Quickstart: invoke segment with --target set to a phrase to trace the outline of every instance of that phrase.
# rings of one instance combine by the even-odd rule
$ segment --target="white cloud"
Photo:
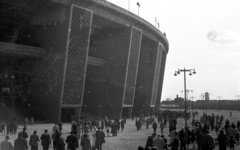
[[[224,29],[214,29],[216,30],[212,30],[208,32],[207,36],[208,40],[211,40],[209,41],[223,44],[235,44],[239,45],[240,43],[240,34],[237,32],[232,31]]]

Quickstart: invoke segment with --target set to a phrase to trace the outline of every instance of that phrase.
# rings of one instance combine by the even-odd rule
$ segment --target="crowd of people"
[[[196,112],[192,117],[192,127],[188,126],[179,128],[178,119],[184,116],[185,112],[171,111],[167,110],[159,113],[158,115],[145,117],[146,116],[134,117],[137,132],[143,129],[143,125],[145,130],[152,130],[152,135],[147,137],[146,145],[144,147],[140,146],[137,148],[140,150],[186,150],[190,149],[207,150],[213,150],[217,144],[220,150],[227,150],[225,149],[235,150],[235,146],[239,144],[240,138],[239,134],[240,128],[240,121],[235,123],[225,119],[222,115],[208,114],[203,114],[202,116],[198,116],[199,120],[195,119]],[[18,133],[18,138],[11,142],[9,134],[17,134],[17,130],[9,130],[7,126],[11,127],[12,121],[2,130],[7,130],[1,134],[6,134],[5,140],[1,142],[0,150],[28,150],[29,146],[33,150],[38,150],[38,148],[41,144],[43,150],[49,150],[51,144],[54,150],[77,150],[80,146],[82,150],[102,150],[102,146],[105,142],[105,136],[118,136],[118,132],[123,132],[126,124],[126,118],[111,120],[106,118],[102,120],[91,120],[71,121],[71,128],[63,132],[63,123],[60,121],[55,123],[50,132],[46,128],[40,136],[35,129],[29,137],[27,130],[28,130],[27,125],[25,122],[21,132]],[[211,133],[218,135],[214,138]],[[167,126],[169,130],[165,130]],[[17,124],[15,128],[18,128]]]
[[[7,134],[8,135],[13,135],[17,134],[18,124],[15,118],[13,116],[13,119],[11,119],[7,122],[1,121],[0,124],[0,134],[3,135]],[[23,123],[23,127],[26,128],[27,128],[28,123],[29,125],[33,125],[34,123],[34,118],[32,117],[30,122],[29,123],[28,118],[25,118],[22,123]]]
[[[196,120],[193,116],[192,121],[192,127],[184,126],[178,132],[177,127],[177,118],[182,116],[177,112],[163,112],[157,115],[158,124],[156,121],[152,121],[153,134],[147,138],[147,141],[145,147],[139,146],[138,150],[169,150],[167,149],[176,150],[187,150],[191,149],[202,150],[212,150],[216,148],[214,147],[218,144],[219,150],[227,150],[227,148],[234,150],[235,146],[239,144],[240,120],[235,124],[234,122],[230,122],[227,118],[224,124],[224,119],[223,115],[216,115],[213,113],[208,115],[204,114],[200,117],[200,121]],[[168,121],[169,127],[169,133],[164,133],[162,128],[166,127]],[[215,131],[217,136],[213,137],[210,133]],[[160,134],[157,134],[157,128],[160,128]],[[162,115],[165,113],[170,113],[167,115]],[[167,141],[165,135],[169,137]]]
[[[78,122],[74,121],[71,122],[71,129],[69,129],[69,135],[64,138],[63,133],[63,123],[60,121],[55,123],[50,134],[46,128],[40,137],[35,129],[32,134],[33,135],[28,136],[26,119],[24,120],[23,127],[22,131],[18,133],[18,138],[12,142],[10,140],[10,136],[13,132],[9,132],[7,126],[9,125],[3,127],[2,132],[3,136],[5,133],[5,140],[1,142],[0,150],[28,150],[29,147],[31,147],[31,150],[38,150],[38,146],[41,145],[43,150],[49,150],[49,148],[52,144],[54,150],[66,150],[64,149],[72,150],[76,150],[81,146],[82,150],[102,150],[102,146],[105,142],[105,136],[113,136],[117,136],[117,132],[123,132],[126,122],[126,118],[120,119],[111,120],[107,119],[101,120],[82,120]],[[103,131],[104,128],[107,134]],[[15,133],[16,135],[17,128]],[[4,131],[7,130],[7,132]]]

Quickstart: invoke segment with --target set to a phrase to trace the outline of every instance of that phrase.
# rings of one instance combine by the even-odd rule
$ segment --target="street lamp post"
[[[219,112],[220,110],[220,99],[223,97],[219,96],[217,97],[219,100]]]
[[[186,72],[191,72],[189,73],[190,77],[192,74],[196,74],[195,69],[187,69],[183,68],[185,69],[178,69],[178,71],[175,71],[174,75],[176,76],[182,72],[184,72],[184,94],[185,108],[185,112],[184,116],[185,120],[185,127],[187,127],[187,118],[186,109],[187,111],[186,104],[187,106],[186,99]]]
[[[188,104],[189,98],[188,97],[188,93],[193,92],[193,90],[186,89],[186,95],[187,107],[186,105],[187,111],[188,113],[189,102]],[[182,91],[180,92],[184,92],[185,90],[182,90],[184,91]]]
[[[239,95],[234,96],[238,98],[238,100],[239,102],[240,95]],[[240,107],[239,103],[238,101],[238,107],[240,108],[239,105]],[[240,111],[240,110],[239,109],[239,111]]]
[[[204,95],[203,92],[200,96],[200,100],[201,98],[203,101],[202,105],[203,103],[202,111],[203,109],[203,116],[204,114],[205,104],[204,106],[205,102],[204,99]]]
[[[193,99],[196,98],[192,96],[191,98],[190,96],[191,102],[192,116],[193,114]]]

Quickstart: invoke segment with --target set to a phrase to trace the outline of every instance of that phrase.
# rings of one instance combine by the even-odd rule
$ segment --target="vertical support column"
[[[161,98],[162,92],[163,83],[164,79],[165,66],[166,62],[167,54],[164,48],[163,49],[163,50],[161,62],[161,68],[160,72],[159,77],[160,78],[158,82],[158,88],[159,90],[157,92],[157,97],[155,105],[155,114],[158,113],[160,105]]]
[[[89,10],[72,4],[69,21],[69,25],[68,44],[66,50],[65,64],[63,80],[63,85],[62,90],[61,101],[60,106],[74,109],[79,110],[77,118],[80,119],[81,112],[81,108],[83,100],[86,73],[88,56],[91,29],[92,21],[92,17],[93,11]],[[61,111],[60,109],[59,120],[61,117]]]
[[[82,107],[79,107],[77,110],[77,115],[78,115],[77,119],[78,123],[81,119],[81,111]]]
[[[157,58],[155,67],[154,80],[152,89],[152,93],[150,105],[151,108],[155,107],[156,100],[157,98],[158,88],[159,76],[161,68],[162,51],[162,49],[163,47],[161,43],[159,43],[158,46]]]
[[[130,113],[132,112],[132,108],[134,103],[134,99],[135,93],[137,76],[138,68],[140,53],[141,44],[142,36],[142,31],[139,29],[133,26],[132,28],[130,42],[128,58],[126,74],[125,80],[124,91],[122,101],[122,109],[125,108],[129,108],[130,109]],[[122,110],[121,109],[120,117],[121,119],[122,114]]]

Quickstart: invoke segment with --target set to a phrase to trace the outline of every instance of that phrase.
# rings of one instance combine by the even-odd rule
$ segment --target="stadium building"
[[[161,97],[165,66],[169,45],[167,40],[164,34],[151,24],[140,17],[126,10],[104,0],[0,0],[0,30],[1,34],[0,39],[0,70],[1,94],[1,105],[0,113],[1,119],[8,119],[12,117],[33,117],[40,120],[55,121],[59,119],[67,122],[73,118],[78,118],[91,114],[95,116],[114,118],[136,116],[141,114],[146,115],[151,114],[158,110]]]

